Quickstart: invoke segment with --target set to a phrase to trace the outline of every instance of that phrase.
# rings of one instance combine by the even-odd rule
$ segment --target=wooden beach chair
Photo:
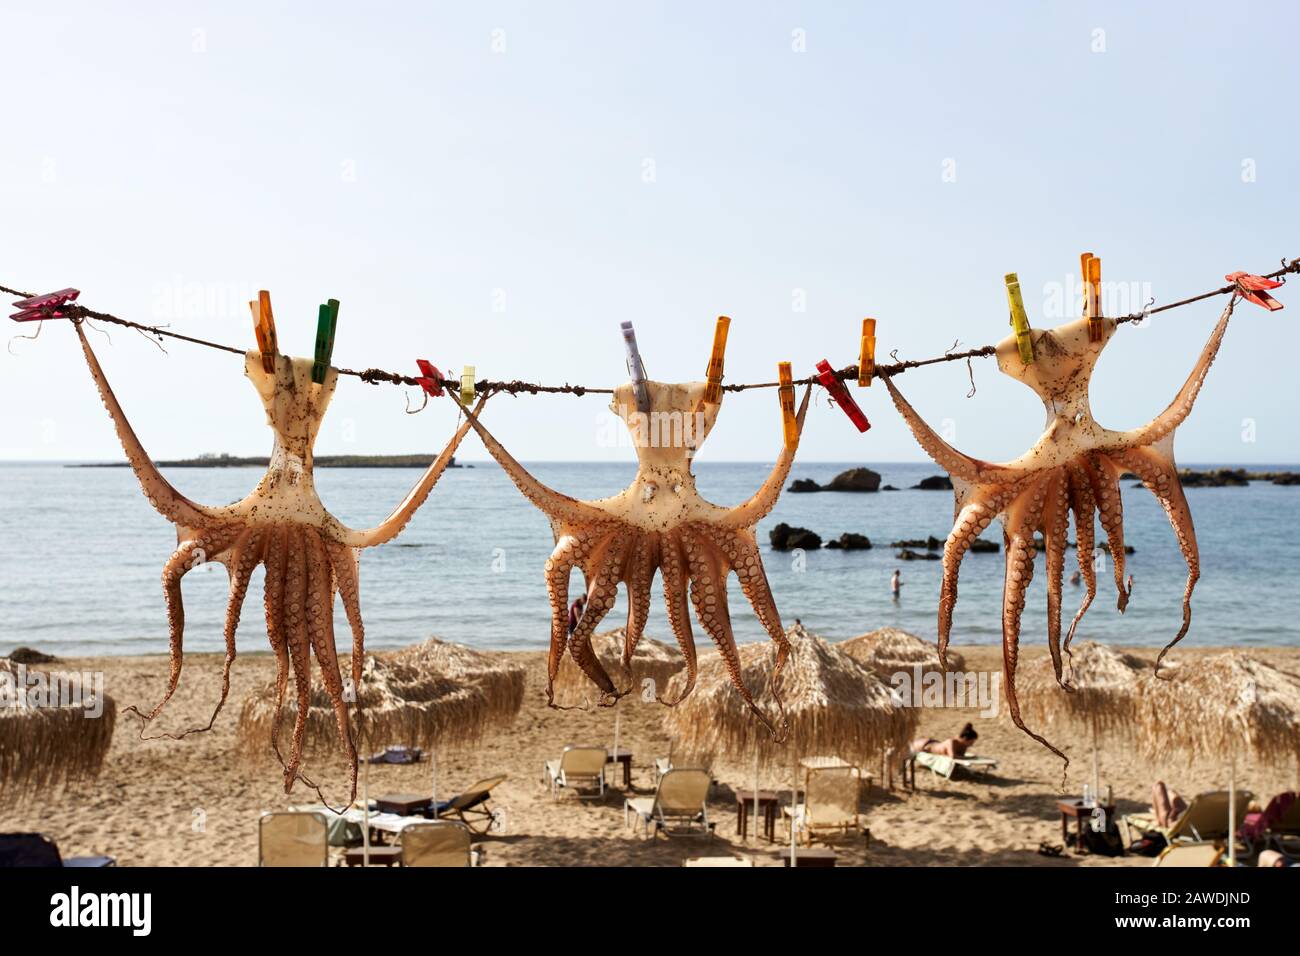
[[[662,831],[666,836],[707,834],[712,837],[713,829],[707,818],[707,798],[711,780],[710,772],[702,769],[675,768],[663,773],[653,797],[626,798],[625,803],[625,825],[632,825],[634,821],[642,824],[643,836],[648,835],[653,822],[655,837]]]
[[[45,834],[33,832],[29,833],[10,833],[0,834],[0,867],[102,868],[116,866],[116,859],[110,856],[77,857],[63,858],[54,840]]]
[[[1168,844],[1183,843],[1210,843],[1216,841],[1226,841],[1230,833],[1235,834],[1244,821],[1248,806],[1254,795],[1248,791],[1237,791],[1235,799],[1235,818],[1230,830],[1227,819],[1230,795],[1228,791],[1211,791],[1196,795],[1183,812],[1170,826],[1161,828],[1151,813],[1126,814],[1123,819],[1130,845],[1135,829],[1139,834],[1154,833],[1163,836]]]
[[[326,817],[320,812],[268,812],[261,815],[259,822],[258,867],[328,867],[329,829]]]
[[[787,835],[792,827],[800,834],[806,844],[811,844],[815,834],[826,831],[841,831],[845,834],[855,831],[862,833],[859,810],[862,788],[862,774],[859,768],[849,765],[811,767],[806,770],[803,802],[792,807],[782,807],[787,824]]]
[[[605,768],[608,758],[606,749],[598,747],[569,745],[564,748],[560,759],[547,761],[544,767],[544,781],[549,784],[553,798],[558,799],[561,790],[566,788],[573,789],[580,799],[584,798],[582,790],[588,791],[586,799],[603,799],[605,787]],[[594,789],[595,795],[589,792]]]
[[[998,760],[985,756],[969,755],[959,758],[922,751],[911,755],[904,767],[904,780],[908,783],[910,770],[910,789],[916,789],[916,766],[920,765],[938,776],[951,780],[960,772],[970,776],[998,769]]]
[[[471,845],[471,832],[466,825],[451,820],[437,820],[410,825],[402,830],[399,839],[402,867],[471,867],[476,865],[476,855]]]
[[[492,828],[497,818],[497,811],[489,806],[491,791],[507,779],[507,774],[500,774],[476,782],[470,787],[446,801],[439,803],[436,815],[441,818],[453,815],[474,833],[487,834]]]

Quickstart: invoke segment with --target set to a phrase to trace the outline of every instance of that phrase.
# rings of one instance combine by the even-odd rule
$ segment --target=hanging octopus
[[[600,690],[599,705],[610,706],[631,689],[617,689],[592,648],[591,635],[616,601],[618,584],[626,585],[629,601],[623,656],[625,666],[631,660],[647,619],[655,573],[662,573],[667,615],[686,662],[685,686],[675,702],[659,701],[673,706],[692,691],[697,675],[696,649],[687,607],[687,590],[697,618],[719,649],[734,685],[758,719],[781,741],[787,730],[778,680],[790,650],[763,566],[753,527],[773,509],[793,460],[796,448],[785,448],[759,491],[745,503],[728,509],[706,502],[697,492],[690,461],[715,424],[720,405],[703,401],[705,383],[671,384],[647,381],[649,412],[638,412],[631,382],[616,388],[611,406],[632,432],[639,465],[635,481],[620,494],[601,500],[581,501],[547,488],[524,469],[481,424],[475,414],[466,410],[470,424],[525,497],[549,517],[556,545],[544,569],[552,613],[547,695],[554,708],[553,686],[565,650]],[[780,728],[774,726],[744,683],[728,610],[726,583],[732,572],[778,651],[769,684],[780,714]],[[577,566],[586,580],[587,604],[571,636],[567,630],[569,574]],[[796,418],[801,431],[809,398],[807,390]]]
[[[888,377],[884,379],[895,404],[926,453],[950,474],[955,490],[955,521],[945,544],[938,619],[939,651],[945,665],[961,560],[973,542],[999,514],[1003,518],[1006,555],[1002,621],[1005,686],[1009,712],[1016,726],[1065,759],[1059,750],[1022,723],[1015,686],[1020,620],[1034,567],[1036,531],[1043,534],[1046,552],[1048,607],[1048,643],[1058,683],[1073,690],[1062,676],[1061,633],[1062,578],[1070,513],[1074,514],[1078,564],[1087,591],[1070,625],[1064,646],[1067,654],[1077,626],[1096,595],[1094,519],[1098,516],[1107,538],[1121,613],[1131,594],[1125,583],[1125,559],[1120,476],[1134,472],[1165,508],[1188,569],[1180,630],[1162,651],[1156,664],[1187,633],[1191,618],[1191,596],[1199,574],[1199,558],[1193,520],[1173,459],[1174,431],[1188,415],[1222,341],[1233,309],[1228,303],[1187,380],[1166,410],[1146,425],[1123,433],[1106,429],[1094,420],[1089,406],[1089,380],[1098,357],[1117,327],[1107,319],[1099,341],[1089,341],[1089,320],[1083,319],[1033,334],[1034,362],[1023,363],[1013,334],[996,346],[998,369],[1032,388],[1043,400],[1047,414],[1046,429],[1037,443],[1018,459],[1001,465],[974,459],[947,445],[919,416]]]
[[[284,769],[284,787],[287,794],[297,779],[316,787],[300,770],[310,695],[312,654],[336,714],[339,736],[350,760],[351,801],[357,787],[357,753],[349,728],[347,699],[360,687],[365,633],[359,602],[359,550],[391,541],[402,531],[445,470],[469,426],[464,422],[401,504],[379,526],[358,532],[345,526],[324,509],[313,484],[313,448],[319,426],[335,390],[338,372],[329,366],[321,384],[311,381],[313,360],[276,355],[273,373],[264,372],[262,352],[249,351],[244,370],[262,399],[275,440],[268,470],[254,490],[242,501],[222,507],[201,506],[182,495],[162,476],[134,433],[87,340],[80,320],[73,320],[88,365],[130,463],[150,504],[177,527],[178,546],[164,567],[162,578],[169,624],[170,678],[164,698],[146,715],[130,707],[146,724],[156,718],[175,692],[182,671],[184,618],[180,581],[188,571],[206,562],[221,562],[231,575],[224,630],[225,648],[221,697],[207,725],[172,737],[211,729],[227,698],[236,650],[235,636],[250,578],[258,564],[266,567],[264,601],[267,635],[277,659],[277,708],[272,746]],[[351,690],[344,687],[333,632],[334,592],[341,595],[352,633]],[[286,762],[279,752],[279,720],[291,667],[297,696],[297,715],[290,758]]]

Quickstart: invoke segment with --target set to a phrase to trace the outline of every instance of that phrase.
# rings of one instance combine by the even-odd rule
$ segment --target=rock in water
[[[866,550],[872,548],[872,544],[867,536],[857,533],[845,532],[838,538],[827,543],[826,548],[848,550]]]
[[[820,537],[816,533],[804,528],[793,527],[785,523],[780,523],[769,532],[769,539],[774,550],[781,551],[786,551],[794,549],[813,550],[821,548],[822,542]]]
[[[924,478],[917,485],[913,486],[914,489],[927,490],[952,490],[953,486],[950,478],[946,475],[938,475]]]
[[[836,476],[823,490],[832,491],[875,492],[880,490],[881,476],[869,468],[854,468],[843,472]]]
[[[916,560],[930,560],[934,561],[941,560],[941,556],[933,552],[919,552],[908,549],[904,549],[895,553],[895,558],[899,560],[911,561]]]
[[[787,491],[791,493],[799,493],[818,492],[824,489],[813,479],[797,479],[788,487]]]

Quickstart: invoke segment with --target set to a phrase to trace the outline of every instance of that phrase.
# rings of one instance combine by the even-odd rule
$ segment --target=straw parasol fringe
[[[915,733],[918,717],[916,709],[897,706],[889,688],[874,673],[831,644],[796,625],[786,630],[792,650],[780,681],[790,730],[786,742],[777,745],[732,685],[721,657],[702,660],[695,691],[666,715],[665,724],[677,750],[709,764],[719,758],[735,760],[755,753],[764,763],[787,763],[791,754],[833,754],[867,767],[888,748],[900,753]],[[744,681],[751,689],[764,688],[759,703],[772,709],[766,681],[774,666],[776,648],[767,642],[739,647]],[[673,698],[681,691],[684,676],[670,680],[666,696]]]
[[[84,703],[70,703],[58,706],[33,708],[0,707],[0,789],[7,795],[33,793],[50,786],[64,785],[81,778],[93,777],[99,773],[110,747],[116,721],[116,704],[106,693],[102,698],[102,713],[97,717],[88,716]],[[16,664],[0,659],[0,679],[13,682],[17,676]],[[72,699],[80,700],[79,691]]]
[[[838,643],[834,646],[869,668],[887,682],[897,672],[913,673],[915,665],[921,664],[923,673],[943,670],[936,646],[932,643],[898,628],[884,627]],[[950,649],[947,655],[950,670],[961,671],[965,669],[964,657]]]
[[[640,684],[647,680],[653,681],[656,691],[661,693],[675,675],[684,669],[685,661],[680,651],[671,645],[645,637],[639,641],[632,659],[630,672],[622,663],[625,628],[621,627],[592,636],[592,646],[599,660],[617,687],[621,689],[631,687],[634,695],[640,694]],[[578,706],[591,696],[595,685],[568,655],[564,655],[554,685],[555,698],[564,706]]]
[[[1075,687],[1071,693],[1057,683],[1052,662],[1049,657],[1040,657],[1022,666],[1016,678],[1022,716],[1033,726],[1050,727],[1066,724],[1075,729],[1089,730],[1095,725],[1097,731],[1130,733],[1142,712],[1141,700],[1144,689],[1154,679],[1152,661],[1086,640],[1074,646],[1069,665],[1063,676]],[[1001,708],[1006,714],[1006,701]]]

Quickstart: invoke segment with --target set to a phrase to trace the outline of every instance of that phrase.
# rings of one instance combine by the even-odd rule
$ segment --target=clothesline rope
[[[60,305],[61,313],[73,320],[89,319],[130,328],[152,336],[170,338],[242,356],[246,350],[175,332],[161,326],[151,326],[124,319],[74,303]],[[525,394],[612,394],[615,389],[573,385],[547,385],[516,380],[503,381],[481,380],[474,384],[477,393],[502,392],[514,395]],[[942,363],[994,356],[996,346],[986,346],[919,360],[904,360],[875,366],[876,377],[891,377],[913,369]],[[1155,314],[1238,291],[1235,283],[1227,285],[1174,302],[1118,317],[1114,321],[1119,324],[1139,322]],[[404,386],[420,387],[421,378],[375,368],[360,370],[337,368],[338,374],[356,377],[370,384],[385,383]],[[1281,268],[1265,275],[1268,279],[1277,279],[1300,272],[1300,257],[1289,261],[1283,259]],[[752,389],[780,387],[779,381],[721,385],[725,391],[738,392]],[[841,380],[857,380],[858,365],[850,365],[834,373]],[[33,294],[0,285],[0,292],[29,299]],[[443,379],[440,384],[445,388],[460,389],[460,379]],[[794,381],[796,385],[819,384],[816,375]]]

